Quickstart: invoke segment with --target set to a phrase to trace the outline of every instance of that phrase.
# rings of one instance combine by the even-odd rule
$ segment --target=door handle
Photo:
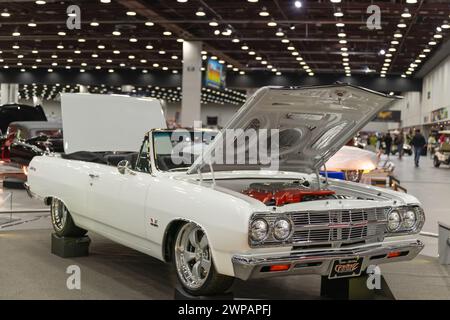
[[[99,175],[95,174],[89,174],[89,177],[92,179],[99,178]]]

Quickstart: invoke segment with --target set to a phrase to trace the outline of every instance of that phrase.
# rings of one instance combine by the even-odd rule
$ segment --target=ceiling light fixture
[[[401,17],[404,18],[410,18],[411,16],[411,14],[408,9],[409,8],[405,8],[404,12],[401,14]]]
[[[259,13],[260,16],[265,17],[269,16],[269,13],[265,7],[263,7]]]
[[[276,32],[276,36],[280,37],[284,36],[284,33],[281,28],[277,30],[279,31]]]
[[[206,15],[206,13],[202,10],[204,9],[200,7],[195,14],[196,14],[196,16],[202,17]]]
[[[335,11],[333,15],[336,17],[343,17],[344,15],[340,8],[337,8],[336,13]]]

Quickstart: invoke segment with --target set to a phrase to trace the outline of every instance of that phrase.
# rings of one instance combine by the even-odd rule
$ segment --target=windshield
[[[165,171],[187,170],[192,164],[198,156],[202,154],[204,150],[213,140],[218,133],[217,131],[207,130],[209,131],[199,130],[190,131],[188,130],[179,129],[175,130],[171,130],[157,131],[153,132],[153,144],[154,148],[155,164],[158,170]]]

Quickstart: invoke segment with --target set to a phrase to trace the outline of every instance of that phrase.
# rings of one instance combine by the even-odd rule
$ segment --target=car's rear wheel
[[[87,231],[83,229],[76,226],[74,222],[70,213],[62,201],[56,198],[52,198],[50,208],[51,206],[51,216],[52,224],[56,234],[61,237],[79,237],[85,235]]]
[[[214,266],[208,240],[206,235],[200,227],[194,223],[186,223],[178,231],[174,245],[175,246],[173,251],[176,271],[179,281],[187,293],[194,295],[214,295],[223,293],[230,288],[235,278],[218,274]]]
[[[433,162],[434,167],[438,168],[439,167],[441,163],[437,157],[434,157]]]

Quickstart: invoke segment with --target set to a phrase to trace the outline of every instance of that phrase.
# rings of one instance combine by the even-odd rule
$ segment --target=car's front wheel
[[[179,230],[177,234],[173,252],[177,276],[185,291],[193,295],[215,295],[223,293],[230,288],[235,278],[218,274],[214,265],[208,240],[206,235],[202,229],[194,223],[185,223]]]
[[[60,200],[56,198],[52,198],[51,203],[51,216],[52,224],[56,234],[61,237],[80,237],[86,234],[87,231],[83,229],[76,226],[72,218],[72,217],[64,203]]]

